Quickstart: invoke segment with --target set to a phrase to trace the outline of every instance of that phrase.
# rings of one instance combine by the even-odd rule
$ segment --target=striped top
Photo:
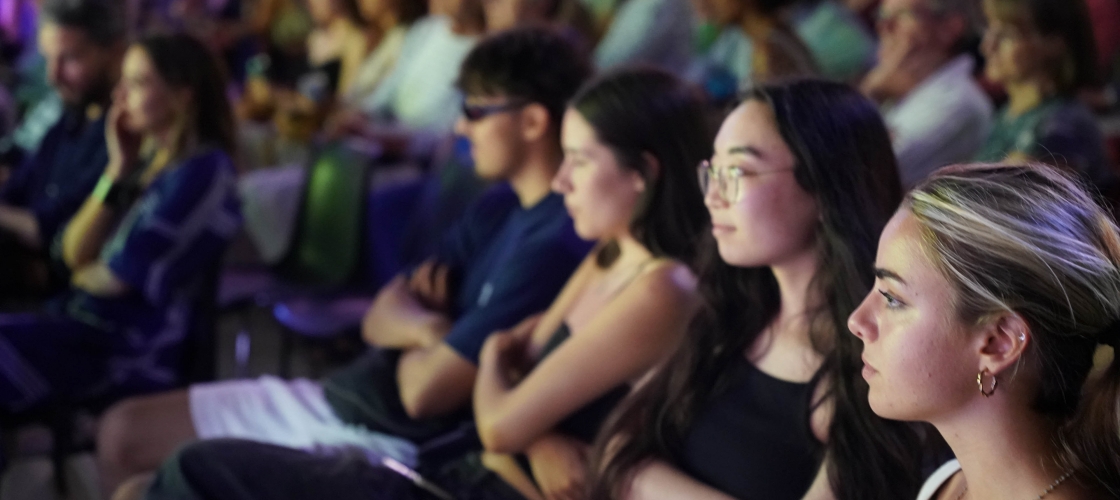
[[[67,300],[66,313],[72,318],[111,333],[111,385],[166,385],[175,383],[181,355],[179,348],[189,329],[193,308],[204,293],[214,293],[200,288],[216,271],[223,252],[240,227],[241,217],[236,187],[236,172],[228,154],[212,148],[193,155],[158,175],[125,214],[110,240],[103,247],[100,258],[118,279],[129,285],[130,291],[121,297],[97,298],[76,289]]]

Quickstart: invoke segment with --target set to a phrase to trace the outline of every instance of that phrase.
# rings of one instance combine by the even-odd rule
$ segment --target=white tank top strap
[[[962,469],[958,460],[953,459],[940,466],[926,481],[923,485],[918,495],[917,500],[932,500],[939,491],[955,474]]]

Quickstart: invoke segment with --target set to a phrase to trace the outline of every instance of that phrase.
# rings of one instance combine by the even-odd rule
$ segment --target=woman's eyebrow
[[[756,147],[747,145],[737,146],[728,149],[726,154],[730,155],[739,154],[743,154],[753,156],[761,159],[765,159],[765,155]]]
[[[905,280],[900,276],[896,273],[890,270],[883,268],[875,268],[874,273],[877,278],[882,279],[890,279],[898,282],[902,284],[907,284]]]

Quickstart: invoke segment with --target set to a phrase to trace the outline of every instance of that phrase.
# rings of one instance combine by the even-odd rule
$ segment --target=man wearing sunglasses
[[[327,481],[298,466],[290,475],[271,473],[260,467],[276,467],[274,455],[313,457],[291,449],[314,451],[360,450],[368,457],[389,457],[413,466],[417,445],[458,427],[469,415],[469,405],[480,348],[491,332],[506,329],[547,307],[591,246],[577,238],[560,196],[550,192],[550,182],[562,160],[558,128],[565,105],[589,73],[589,65],[563,37],[545,29],[528,28],[505,31],[478,44],[463,62],[457,84],[466,96],[456,130],[469,139],[477,176],[498,183],[463,214],[457,226],[447,233],[437,255],[382,288],[362,322],[362,336],[375,350],[320,382],[267,378],[200,385],[180,393],[133,400],[114,408],[103,418],[98,450],[106,473],[120,479],[155,468],[181,444],[194,439],[212,439],[211,445],[229,446],[226,437],[254,440],[233,442],[246,451],[266,442],[284,448],[265,448],[264,456],[250,459],[251,452],[220,453],[206,459],[207,467],[224,468],[222,473],[193,476],[194,466],[184,466],[184,455],[166,463],[148,498],[199,498],[193,480],[206,481],[205,491],[221,491],[217,498],[345,498],[358,494],[337,472],[346,466],[322,468],[332,476]],[[205,443],[195,450],[205,455]]]
[[[979,14],[977,0],[883,0],[876,25],[880,40],[877,63],[861,83],[862,92],[879,104],[892,137],[893,147],[897,156],[903,185],[907,190],[940,166],[972,160],[987,137],[991,122],[992,104],[973,79],[974,60],[967,50],[978,40]]]

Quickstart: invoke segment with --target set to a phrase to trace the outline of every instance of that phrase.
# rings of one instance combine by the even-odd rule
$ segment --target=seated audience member
[[[699,95],[666,72],[640,69],[613,72],[590,84],[574,98],[563,122],[564,164],[553,182],[553,190],[562,193],[580,237],[603,241],[595,255],[588,257],[544,316],[521,329],[491,336],[483,348],[473,404],[479,436],[488,453],[485,462],[529,498],[557,498],[582,493],[586,455],[603,420],[634,383],[675,349],[696,309],[695,278],[688,266],[694,261],[697,239],[710,228],[693,169],[710,151],[710,137],[705,131],[705,110]],[[514,457],[496,454],[524,454],[530,467],[523,471]]]
[[[458,114],[456,103],[462,98],[454,83],[459,65],[486,30],[480,0],[440,0],[438,7],[447,14],[436,14],[435,4],[431,10],[433,14],[417,22],[408,34],[393,70],[370,96],[355,111],[337,116],[326,125],[329,136],[355,135],[378,143],[389,156],[419,157],[429,154],[437,142],[451,132]]]
[[[547,307],[591,246],[576,236],[560,195],[549,194],[549,182],[560,165],[559,123],[562,110],[589,72],[588,64],[563,40],[544,31],[509,31],[481,43],[464,62],[459,83],[470,96],[463,105],[463,127],[473,142],[471,153],[479,177],[504,182],[465,213],[459,225],[446,235],[440,253],[407,276],[398,277],[381,290],[362,322],[363,338],[377,349],[321,382],[302,380],[283,381],[274,377],[199,385],[188,390],[128,401],[109,411],[102,421],[98,444],[104,479],[109,490],[130,475],[153,470],[178,447],[189,440],[235,437],[305,449],[358,448],[411,463],[415,449],[407,440],[419,442],[457,427],[468,415],[479,352],[487,336]]]
[[[882,233],[875,265],[876,285],[849,319],[849,330],[863,341],[863,375],[870,387],[867,397],[873,410],[885,418],[933,423],[958,457],[936,471],[921,490],[920,500],[1047,498],[1069,500],[1120,498],[1120,360],[1114,356],[1120,341],[1120,237],[1113,221],[1077,178],[1046,165],[955,165],[939,170],[912,191]]]
[[[364,26],[364,21],[359,11],[358,0],[311,0],[307,2],[309,13],[316,26],[307,38],[307,63],[313,72],[321,72],[326,75],[330,83],[325,90],[329,93],[344,94],[347,90],[355,72],[369,52],[371,45]]]
[[[38,45],[39,19],[39,0],[16,0],[0,6],[0,11],[8,9],[11,34],[18,38],[18,53],[12,54],[9,63],[9,88],[16,112],[14,128],[0,135],[0,171],[6,171],[3,175],[9,174],[13,168],[19,166],[30,153],[37,151],[41,140],[62,115],[63,106],[47,80],[45,60]]]
[[[358,6],[361,17],[366,26],[366,35],[373,50],[361,61],[348,84],[340,93],[340,101],[343,108],[357,105],[376,90],[378,86],[393,69],[398,61],[407,34],[417,20],[426,14],[427,2],[420,0],[358,0]]]
[[[574,42],[579,49],[589,52],[597,38],[594,21],[586,7],[578,0],[483,0],[482,3],[487,31],[493,33],[519,26],[532,25],[550,25]]]
[[[306,57],[303,69],[294,83],[294,89],[288,89],[281,85],[270,87],[264,71],[256,70],[239,111],[241,115],[254,118],[268,115],[274,107],[281,113],[294,113],[298,112],[315,113],[317,105],[325,105],[337,95],[345,95],[351,80],[372,46],[363,25],[356,0],[310,0],[308,4],[310,17],[314,22],[314,27],[306,38]]]
[[[784,21],[783,10],[793,3],[789,0],[709,0],[706,9],[721,30],[719,37],[691,70],[691,78],[700,82],[714,99],[721,100],[734,97],[738,90],[748,88],[754,83],[763,83],[777,79],[816,74],[816,64],[809,50],[790,26]]]
[[[43,4],[39,46],[47,62],[47,77],[65,105],[65,112],[50,128],[36,152],[16,169],[0,189],[0,279],[5,282],[5,293],[23,296],[30,291],[42,293],[58,287],[59,283],[48,285],[49,248],[62,227],[74,214],[93,189],[106,164],[105,115],[111,92],[119,76],[121,58],[125,48],[124,27],[112,3],[107,0],[48,0]]]
[[[618,5],[602,38],[594,49],[594,61],[597,68],[603,70],[626,64],[650,64],[679,75],[684,75],[691,63],[694,16],[689,0],[627,0]]]
[[[1115,183],[1116,177],[1109,164],[1102,134],[1093,115],[1076,97],[1079,91],[1094,84],[1097,62],[1092,30],[1083,0],[983,0],[983,7],[988,26],[981,46],[986,59],[985,75],[991,80],[1005,86],[1009,103],[999,112],[989,137],[975,159],[987,162],[1030,159],[1060,166],[1076,172],[1100,189],[1110,189]]]
[[[864,94],[880,104],[898,160],[903,187],[913,186],[939,167],[973,158],[981,148],[991,128],[992,104],[973,78],[974,60],[967,50],[977,33],[980,12],[975,0],[884,0],[877,25],[880,38],[879,61],[860,85]]]
[[[307,10],[304,0],[257,0],[248,7],[247,26],[250,35],[257,39],[267,57],[267,72],[269,81],[278,85],[293,86],[300,73],[306,68],[307,46],[307,38],[313,28],[313,22]]]
[[[875,39],[859,17],[838,0],[802,0],[795,3],[791,21],[796,32],[812,54],[822,77],[847,82],[852,82],[861,77],[873,65],[876,49]]]
[[[870,287],[874,237],[896,207],[901,193],[887,132],[873,105],[851,88],[837,83],[806,80],[753,88],[724,122],[716,138],[713,160],[699,169],[715,236],[705,242],[699,285],[705,304],[673,357],[622,403],[599,434],[589,499],[647,498],[906,499],[917,494],[923,449],[914,428],[874,416],[865,399],[866,384],[855,374],[860,369],[858,343],[844,332],[843,321]]]
[[[244,73],[246,60],[255,50],[253,42],[248,36],[248,24],[245,20],[248,4],[247,0],[172,0],[169,7],[171,22],[169,27],[174,31],[187,33],[206,43],[215,53],[219,54],[232,82],[240,85],[244,83]],[[155,32],[153,27],[138,32],[139,34]]]
[[[695,280],[687,264],[695,252],[694,239],[709,227],[693,169],[709,148],[701,100],[671,75],[648,68],[612,73],[586,87],[573,100],[563,122],[564,162],[551,185],[563,196],[579,236],[601,240],[543,316],[529,318],[511,330],[492,334],[481,351],[473,404],[481,442],[492,452],[480,461],[508,480],[508,486],[482,471],[476,454],[469,454],[450,466],[434,467],[429,476],[459,498],[519,499],[579,497],[586,451],[603,418],[634,382],[675,348],[696,308]],[[161,498],[163,484],[188,484],[201,498],[271,498],[293,490],[313,492],[329,489],[332,498],[391,498],[397,500],[424,497],[401,491],[407,480],[376,472],[373,466],[339,458],[314,459],[293,450],[228,440],[198,444],[185,450],[166,466],[150,498]],[[291,483],[254,480],[269,468],[290,470]],[[524,472],[513,457],[496,453],[525,453],[528,464]],[[516,384],[507,374],[507,370],[524,374]],[[481,129],[465,130],[475,138]]]
[[[7,415],[37,409],[50,402],[74,402],[109,399],[140,392],[164,389],[176,385],[181,357],[179,346],[187,333],[204,278],[214,268],[240,221],[234,183],[236,173],[230,158],[233,126],[220,67],[203,44],[184,35],[146,38],[129,48],[103,133],[109,157],[97,185],[60,236],[61,256],[73,275],[69,290],[52,300],[48,312],[34,315],[7,315],[0,319],[0,347],[7,357],[0,378],[0,410]]]
[[[293,88],[288,88],[280,82],[271,82],[267,71],[256,67],[239,110],[242,117],[267,123],[244,123],[239,131],[246,159],[252,168],[305,162],[310,154],[312,137],[334,113],[350,113],[372,94],[395,66],[410,27],[426,11],[426,2],[418,0],[317,0],[311,3],[311,11],[318,26],[308,39],[306,69],[297,79]],[[254,59],[254,64],[260,64],[262,59]]]

